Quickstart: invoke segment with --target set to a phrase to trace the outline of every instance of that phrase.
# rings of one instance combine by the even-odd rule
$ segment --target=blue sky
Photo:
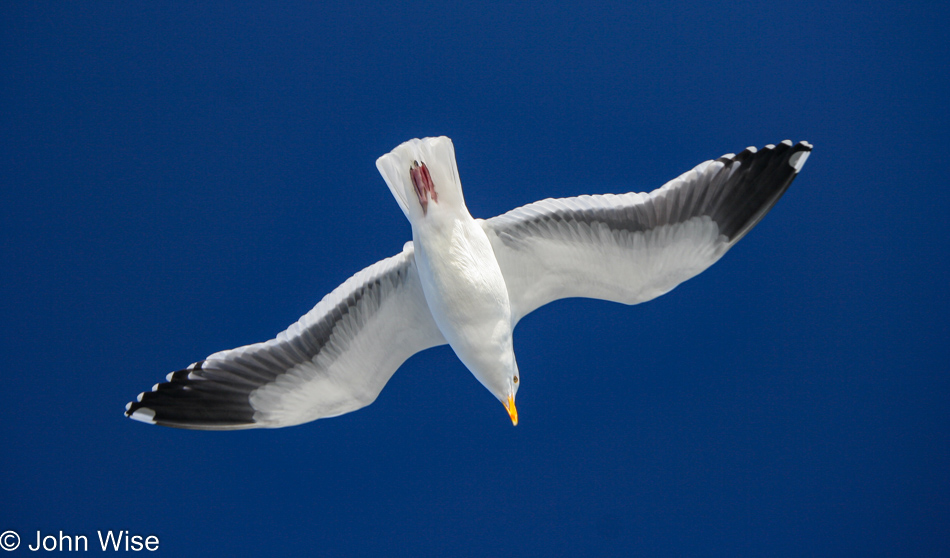
[[[948,368],[948,86],[947,3],[873,3],[559,2],[489,7],[480,3],[220,3],[29,3],[5,4],[0,21],[0,290],[4,387],[0,392],[0,531],[87,534],[109,529],[159,535],[163,555],[472,556],[945,556],[950,555],[950,378]],[[417,354],[400,369],[373,405],[349,415],[282,430],[211,433],[151,427],[122,418],[123,404],[168,374],[213,352],[271,338],[354,272],[401,249],[411,230],[373,165],[376,158],[408,138],[443,134],[453,138],[468,206],[475,217],[489,217],[544,197],[651,190],[706,159],[787,138],[816,146],[800,177],[771,213],[717,265],[662,298],[634,307],[589,300],[560,301],[527,316],[514,333],[521,376],[518,428],[446,346]]]

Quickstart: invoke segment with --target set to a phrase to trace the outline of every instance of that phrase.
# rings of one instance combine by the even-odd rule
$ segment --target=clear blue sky
[[[947,2],[887,3],[554,2],[503,7],[453,1],[388,5],[345,2],[255,3],[5,3],[0,16],[0,355],[0,531],[88,534],[109,529],[159,535],[164,556],[929,556],[950,556],[950,414],[948,256],[950,233]],[[271,338],[354,272],[401,249],[411,230],[373,165],[376,158],[408,138],[446,134],[454,140],[469,209],[484,218],[541,198],[653,189],[705,159],[786,139],[811,141],[816,148],[799,178],[766,219],[713,268],[661,298],[636,307],[576,299],[546,306],[520,322],[514,341],[522,376],[518,427],[445,346],[418,354],[399,370],[374,405],[355,413],[288,429],[213,433],[151,427],[122,418],[123,404],[171,372],[216,351]]]

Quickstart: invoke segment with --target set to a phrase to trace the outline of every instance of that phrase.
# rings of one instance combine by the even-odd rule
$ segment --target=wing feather
[[[271,340],[216,353],[182,370],[169,374],[165,383],[158,384],[127,406],[126,414],[136,420],[181,428],[217,430],[288,426],[352,411],[371,403],[399,366],[412,354],[446,342],[430,314],[421,288],[410,242],[402,253],[376,263],[353,276],[328,295],[297,322]]]
[[[805,141],[793,146],[789,140],[757,150],[753,148],[705,162],[650,193],[613,194],[541,200],[482,222],[491,242],[508,287],[515,322],[538,307],[560,298],[575,297],[601,298],[632,305],[657,297],[711,266],[768,212],[791,184],[813,147]]]

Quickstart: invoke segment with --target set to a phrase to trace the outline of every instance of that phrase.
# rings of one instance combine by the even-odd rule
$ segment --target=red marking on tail
[[[410,175],[421,207],[425,216],[427,212],[427,207],[429,199],[437,203],[438,201],[435,187],[425,163],[420,164],[416,161],[413,161],[413,165],[410,169]]]

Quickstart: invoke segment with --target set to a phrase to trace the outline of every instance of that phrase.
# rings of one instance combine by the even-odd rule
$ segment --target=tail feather
[[[424,217],[424,212],[417,200],[416,192],[410,174],[414,162],[426,164],[437,194],[438,204],[464,208],[464,201],[455,156],[454,147],[450,139],[444,136],[435,138],[413,139],[398,146],[389,153],[379,158],[376,163],[378,169],[403,212],[410,221]]]

